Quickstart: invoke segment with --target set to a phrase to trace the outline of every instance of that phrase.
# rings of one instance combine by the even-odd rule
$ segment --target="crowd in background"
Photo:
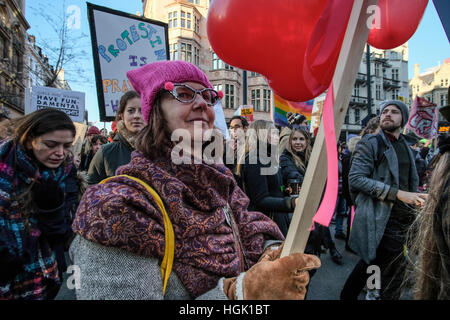
[[[221,94],[215,92],[204,74],[189,64],[181,64],[175,68],[172,63],[149,66],[145,74],[133,73],[129,75],[136,90],[125,93],[121,98],[113,132],[109,135],[94,126],[88,128],[80,154],[73,155],[71,151],[75,130],[73,123],[64,113],[53,109],[39,110],[16,120],[2,119],[0,126],[0,229],[0,299],[51,299],[56,296],[68,263],[66,254],[72,244],[72,259],[93,273],[102,271],[95,259],[102,257],[109,270],[99,274],[105,282],[85,277],[85,285],[93,285],[79,292],[78,298],[159,298],[166,285],[161,277],[160,264],[167,253],[164,248],[166,229],[160,204],[141,195],[148,189],[140,181],[148,182],[164,200],[163,204],[171,216],[176,242],[174,265],[176,276],[169,278],[169,298],[235,299],[240,297],[241,280],[245,283],[244,298],[305,298],[308,281],[320,264],[315,258],[328,251],[332,260],[339,265],[343,263],[334,241],[346,241],[345,250],[360,254],[350,240],[352,208],[357,203],[351,185],[357,174],[353,165],[364,146],[379,143],[375,137],[380,135],[380,116],[372,118],[359,135],[351,135],[337,143],[338,154],[339,188],[332,224],[328,228],[314,223],[304,254],[280,258],[280,244],[286,237],[305,177],[314,143],[306,117],[298,114],[287,113],[288,127],[278,128],[270,121],[256,120],[250,123],[243,117],[235,116],[229,121],[230,140],[223,143],[237,151],[240,136],[245,138],[242,155],[235,153],[234,162],[223,165],[173,165],[170,161],[170,132],[185,125],[180,121],[192,115],[173,114],[174,105],[191,105],[190,113],[200,115],[204,126],[210,128],[215,117],[209,111]],[[408,239],[401,239],[401,251],[407,243],[405,255],[413,272],[418,299],[450,299],[450,242],[448,209],[449,137],[444,134],[433,140],[425,140],[408,133],[404,138],[411,151],[396,149],[399,154],[413,154],[415,164],[407,164],[418,176],[418,190],[431,196],[417,208],[409,207],[413,221],[408,222]],[[298,290],[277,287],[288,268],[281,260],[299,264]],[[362,259],[343,288],[342,299],[359,295],[360,269],[369,261]],[[249,161],[250,152],[265,147],[268,157],[276,157],[278,164],[272,174],[261,174],[262,170],[273,165],[258,157],[256,162]],[[268,264],[276,269],[272,292],[253,275],[268,274]],[[129,296],[111,292],[104,283],[120,286],[125,283],[130,287]],[[114,284],[114,272],[120,272],[121,267],[130,271],[129,277]],[[207,219],[203,212],[214,212],[212,218],[227,217],[225,226]],[[152,278],[145,282],[140,267],[150,271]],[[404,274],[390,276],[397,283],[404,281]],[[134,177],[136,181],[126,181],[125,176],[104,180],[120,174]],[[157,282],[165,284],[150,291],[146,286]],[[376,298],[387,298],[381,292],[368,290]],[[405,209],[394,201],[394,213]],[[222,231],[231,238],[217,236]],[[376,171],[379,164],[372,161]],[[399,167],[399,172],[410,174]],[[138,232],[131,237],[127,232]],[[224,258],[215,258],[219,252]],[[397,148],[396,140],[390,141]],[[400,298],[393,294],[390,299]]]

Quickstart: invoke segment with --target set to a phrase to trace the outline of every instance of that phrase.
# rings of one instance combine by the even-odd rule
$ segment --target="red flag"
[[[438,109],[436,104],[430,102],[423,98],[416,96],[410,115],[408,123],[408,127],[413,130],[416,135],[420,137],[428,139],[432,139],[437,136],[438,130]]]

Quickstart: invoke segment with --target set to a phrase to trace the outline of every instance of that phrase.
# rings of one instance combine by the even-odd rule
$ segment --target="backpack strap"
[[[159,208],[162,213],[163,217],[165,233],[165,253],[160,267],[163,281],[163,295],[165,295],[166,288],[169,277],[171,273],[174,259],[175,241],[174,231],[169,217],[166,211],[162,200],[156,191],[152,188],[146,183],[142,180],[135,177],[130,176],[126,175],[116,175],[103,180],[98,184],[104,184],[109,180],[118,177],[125,177],[130,179],[138,183],[144,187],[153,197]]]
[[[383,147],[385,146],[384,142],[382,138],[378,133],[377,135],[375,135],[377,142],[377,157],[375,160],[375,168],[378,168],[385,156],[384,155],[385,148]]]

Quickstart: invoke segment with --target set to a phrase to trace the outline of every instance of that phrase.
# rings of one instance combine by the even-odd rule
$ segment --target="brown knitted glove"
[[[319,268],[321,264],[319,258],[313,255],[296,253],[282,258],[271,261],[269,256],[256,264],[245,273],[243,280],[243,296],[244,300],[303,300],[306,294],[306,286],[309,282],[309,275],[308,270]],[[237,278],[224,279],[224,291],[228,298],[236,300],[236,286],[238,286]]]

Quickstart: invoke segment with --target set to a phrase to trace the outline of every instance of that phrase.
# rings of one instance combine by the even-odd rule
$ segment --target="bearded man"
[[[424,205],[427,195],[418,192],[419,179],[417,173],[414,156],[405,138],[401,133],[402,129],[407,123],[409,115],[408,108],[402,101],[383,101],[380,105],[380,125],[381,129],[378,134],[365,136],[357,145],[353,155],[349,178],[350,191],[353,195],[355,200],[355,214],[349,240],[349,245],[361,258],[347,280],[341,293],[341,299],[357,299],[359,294],[366,284],[370,290],[373,285],[380,290],[380,299],[397,300],[401,295],[400,289],[405,271],[405,248],[406,233],[415,218],[415,208]],[[378,281],[368,281],[368,277],[373,275],[377,277],[377,270],[380,274]]]

